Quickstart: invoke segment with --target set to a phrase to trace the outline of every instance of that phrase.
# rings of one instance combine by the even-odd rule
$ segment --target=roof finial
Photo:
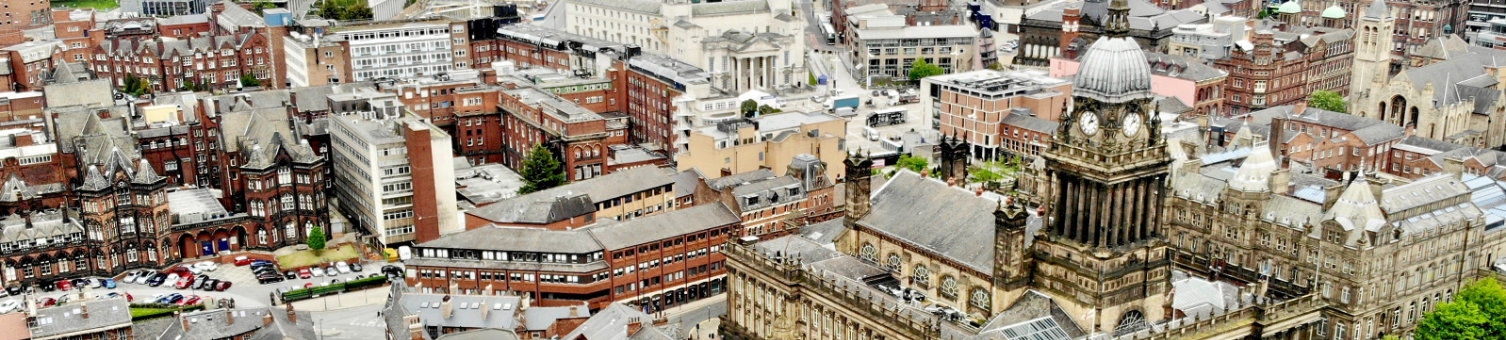
[[[1112,38],[1123,37],[1127,37],[1130,29],[1128,19],[1130,9],[1126,0],[1111,0],[1108,15],[1104,23],[1104,28],[1105,36]]]

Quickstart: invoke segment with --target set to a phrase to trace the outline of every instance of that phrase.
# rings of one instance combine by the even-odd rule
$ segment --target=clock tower
[[[1051,145],[1043,154],[1052,188],[1045,199],[1047,224],[1035,245],[1034,286],[1052,293],[1083,328],[1097,332],[1129,331],[1163,319],[1171,267],[1162,231],[1163,205],[1170,160],[1151,95],[1151,70],[1141,47],[1129,35],[1128,7],[1125,0],[1113,0],[1103,23],[1104,34],[1085,51],[1075,80],[1071,110],[1064,115]]]

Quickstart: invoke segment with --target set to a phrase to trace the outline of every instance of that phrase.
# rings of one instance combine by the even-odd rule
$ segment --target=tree
[[[809,77],[809,85],[814,86],[818,85],[818,81],[814,73],[812,72],[808,73]]]
[[[758,108],[758,103],[751,99],[741,102],[740,107],[740,111],[744,117],[748,117],[751,118],[757,112]]]
[[[782,112],[782,110],[778,109],[765,105],[759,105],[757,109],[758,115],[762,116]]]
[[[255,87],[260,85],[260,81],[253,75],[249,73],[241,75],[240,79],[242,87]]]
[[[121,92],[127,93],[137,97],[151,92],[150,84],[148,80],[143,78],[138,77],[133,74],[127,74]]]
[[[317,252],[321,251],[325,249],[327,239],[322,227],[314,227],[309,234],[306,243],[309,247],[311,249]]]
[[[519,194],[525,194],[543,190],[565,184],[565,175],[561,164],[549,149],[540,144],[534,147],[524,161],[523,168],[521,172],[525,185],[519,189]]]
[[[1342,113],[1347,112],[1347,104],[1344,98],[1336,92],[1323,90],[1319,90],[1311,94],[1308,103],[1310,107]]]
[[[254,1],[252,6],[255,11],[260,15],[264,14],[264,10],[269,9],[276,8],[277,6],[269,1],[263,0]]]
[[[346,10],[346,17],[341,20],[371,20],[374,16],[372,11],[363,1],[349,6]]]
[[[1462,288],[1451,302],[1439,304],[1436,310],[1427,314],[1419,324],[1416,339],[1422,340],[1447,339],[1482,339],[1493,338],[1500,334],[1506,334],[1506,289],[1493,279],[1487,278],[1469,284]]]
[[[922,59],[918,59],[912,64],[912,68],[909,72],[909,77],[911,81],[918,81],[926,77],[944,74],[944,70],[938,66],[929,64]]]
[[[905,155],[900,157],[896,164],[896,166],[902,169],[908,169],[918,174],[922,173],[924,170],[928,169],[928,160],[924,158]]]
[[[988,66],[989,69],[994,70],[1004,70],[1004,65],[1000,62],[996,61],[994,62]]]

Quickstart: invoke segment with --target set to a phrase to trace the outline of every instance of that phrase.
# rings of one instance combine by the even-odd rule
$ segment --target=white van
[[[871,127],[864,126],[863,129],[863,136],[867,138],[871,141],[878,141],[880,138],[880,133]]]

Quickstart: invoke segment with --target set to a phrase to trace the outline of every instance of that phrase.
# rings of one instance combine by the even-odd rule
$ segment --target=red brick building
[[[624,136],[627,125],[620,119],[608,119],[571,102],[537,88],[523,88],[503,91],[501,99],[503,137],[503,164],[515,169],[521,169],[524,160],[533,146],[542,144],[554,151],[565,169],[567,180],[582,180],[605,174],[605,163],[614,136]]]
[[[725,289],[722,246],[741,229],[738,217],[722,204],[709,204],[616,223],[607,223],[571,230],[553,230],[517,227],[485,227],[447,236],[415,246],[413,259],[406,262],[407,285],[422,288],[425,293],[472,294],[515,294],[528,297],[542,306],[571,305],[585,300],[594,311],[614,302],[629,302],[655,311],[719,293]]]
[[[1317,29],[1310,32],[1284,32],[1258,31],[1252,35],[1253,49],[1235,48],[1227,58],[1214,60],[1214,67],[1229,73],[1224,88],[1225,103],[1231,115],[1239,115],[1273,107],[1303,102],[1314,92],[1322,90],[1335,92],[1347,96],[1349,92],[1350,66],[1353,62],[1354,49],[1352,45],[1353,29]]]
[[[1341,113],[1306,107],[1305,101],[1293,106],[1279,106],[1251,113],[1247,116],[1234,118],[1248,120],[1247,124],[1268,124],[1273,155],[1278,157],[1278,164],[1288,165],[1286,161],[1305,164],[1311,168],[1326,172],[1327,176],[1333,177],[1345,172],[1377,172],[1386,167],[1390,159],[1389,152],[1406,136],[1403,128],[1378,120]]]

